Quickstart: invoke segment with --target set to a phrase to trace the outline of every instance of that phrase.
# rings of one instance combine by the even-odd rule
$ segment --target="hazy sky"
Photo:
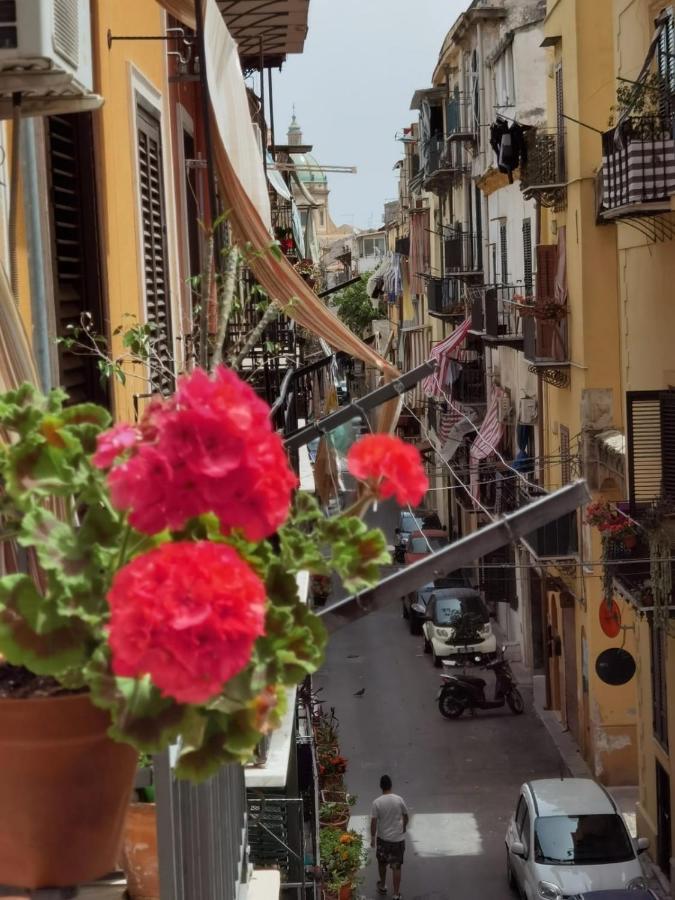
[[[357,165],[357,175],[329,174],[331,215],[337,224],[351,224],[364,228],[381,225],[384,201],[397,196],[393,165],[402,154],[402,144],[395,141],[395,135],[418,115],[408,109],[415,89],[429,86],[443,38],[457,17],[468,5],[468,0],[311,0],[308,35],[303,54],[288,57],[281,73],[274,71],[275,140],[284,142],[294,103],[305,141],[312,144],[318,162],[328,165]]]

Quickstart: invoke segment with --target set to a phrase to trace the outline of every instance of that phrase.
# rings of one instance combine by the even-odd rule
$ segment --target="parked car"
[[[459,587],[464,588],[474,588],[472,569],[458,569],[449,575],[439,578],[408,594],[402,598],[402,614],[404,619],[408,621],[411,634],[421,634],[425,618],[428,601],[431,595],[438,589]]]
[[[465,654],[491,654],[496,652],[496,638],[492,631],[487,605],[475,589],[454,587],[436,590],[429,598],[425,610],[415,609],[417,615],[424,615],[424,622],[422,631],[424,638],[424,652],[431,654],[434,665],[440,668],[443,658]],[[466,643],[455,643],[461,620],[470,621],[472,626],[470,630],[475,634],[477,639]]]
[[[412,532],[405,548],[404,560],[406,565],[416,561],[431,553],[441,549],[449,544],[448,533],[442,529],[425,529]]]
[[[657,896],[651,889],[641,890],[630,890],[630,892],[624,889],[619,890],[599,891],[593,891],[579,895],[573,900],[658,900]]]
[[[647,839],[632,840],[622,816],[613,799],[604,788],[588,778],[534,780],[523,785],[515,812],[508,826],[506,837],[506,868],[509,885],[526,897],[549,899],[604,896],[593,892],[609,892],[612,898],[615,891],[628,890],[631,898],[638,896],[634,891],[647,888],[638,856],[648,845]]]
[[[426,528],[441,529],[442,527],[437,513],[422,509],[415,510],[400,510],[398,525],[395,531],[397,539],[397,543],[406,546],[412,533]]]

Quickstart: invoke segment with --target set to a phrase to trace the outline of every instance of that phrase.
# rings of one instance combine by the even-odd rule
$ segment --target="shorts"
[[[378,862],[389,866],[393,869],[402,867],[403,862],[405,845],[405,841],[400,841],[392,842],[384,840],[378,837],[376,845],[376,858]]]

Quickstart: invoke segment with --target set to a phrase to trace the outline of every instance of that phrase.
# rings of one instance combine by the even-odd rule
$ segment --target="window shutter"
[[[73,335],[68,326],[80,327],[84,312],[89,314],[92,329],[99,334],[103,329],[103,317],[96,202],[96,187],[91,114],[83,113],[77,115],[51,116],[46,119],[46,156],[49,196],[56,333],[59,338]],[[59,344],[58,352],[60,385],[68,392],[71,402],[108,402],[107,390],[101,383],[96,360],[90,355],[70,352]]]
[[[667,20],[660,32],[657,50],[657,62],[658,70],[663,86],[663,94],[660,100],[661,113],[666,116],[671,112],[673,104],[672,100],[675,93],[675,24],[672,7],[667,9]]]
[[[675,391],[662,392],[660,399],[661,427],[661,455],[662,477],[661,495],[663,499],[671,503],[675,501]]]
[[[540,302],[545,302],[553,299],[555,290],[555,278],[557,266],[557,256],[558,250],[557,245],[539,245],[537,248],[537,300]]]
[[[654,391],[627,392],[627,454],[630,508],[632,513],[639,507],[654,503],[660,498],[662,482],[662,449],[660,392]]]
[[[563,69],[562,64],[558,64],[555,69],[556,122],[557,132],[557,177],[560,181],[564,180],[566,167],[565,162],[565,120],[564,116]]]
[[[500,243],[501,265],[501,284],[508,284],[508,260],[507,237],[507,227],[506,222],[500,222]]]
[[[524,284],[525,296],[531,297],[533,292],[533,274],[532,243],[532,234],[531,219],[528,218],[523,220],[522,230],[523,234],[523,250],[524,272]]]
[[[147,321],[154,323],[157,327],[154,338],[156,361],[151,367],[151,386],[153,391],[169,394],[174,390],[171,314],[166,243],[165,206],[162,161],[161,134],[159,120],[140,105],[137,109],[137,129],[140,195],[143,236],[143,257],[146,309]]]
[[[571,480],[570,440],[570,434],[568,426],[560,425],[559,431],[560,435],[561,477],[561,486],[569,484]]]

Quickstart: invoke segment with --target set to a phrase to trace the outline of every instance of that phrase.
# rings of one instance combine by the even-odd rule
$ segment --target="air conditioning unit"
[[[102,99],[93,93],[92,44],[89,0],[1,0],[0,5],[0,118],[8,118],[12,113],[12,96],[21,94],[21,110],[23,115],[35,115],[82,111],[100,106]]]
[[[519,420],[521,424],[528,425],[536,423],[538,411],[536,398],[532,397],[525,397],[520,400],[519,409]]]

